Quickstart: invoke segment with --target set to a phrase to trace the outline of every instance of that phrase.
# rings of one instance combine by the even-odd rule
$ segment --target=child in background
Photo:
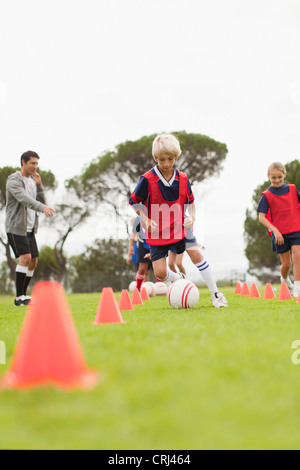
[[[211,293],[212,304],[217,308],[228,306],[224,294],[219,292],[209,265],[200,252],[195,237],[188,239],[187,230],[192,228],[195,218],[195,209],[194,198],[191,187],[186,174],[172,168],[181,153],[180,144],[177,138],[170,134],[157,135],[153,142],[152,151],[156,166],[141,176],[138,184],[131,195],[129,202],[141,217],[145,231],[146,241],[149,245],[154,274],[159,281],[168,282],[173,282],[184,277],[183,273],[176,273],[168,269],[166,259],[172,247],[180,256],[185,250],[200,272]],[[184,215],[187,208],[188,216]]]
[[[272,247],[273,251],[279,254],[281,262],[281,283],[286,283],[291,293],[294,297],[298,297],[300,290],[300,195],[294,184],[287,184],[283,182],[286,176],[286,168],[279,162],[273,162],[268,169],[268,177],[272,185],[263,193],[257,209],[259,216],[259,220],[272,234]],[[289,277],[292,264],[293,261],[294,286]]]

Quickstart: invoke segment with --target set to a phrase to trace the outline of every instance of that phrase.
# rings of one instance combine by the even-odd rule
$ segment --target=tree
[[[270,181],[266,180],[263,184],[257,186],[253,194],[252,201],[252,208],[246,210],[246,217],[244,223],[244,236],[246,244],[245,254],[249,262],[249,273],[254,275],[263,282],[274,282],[278,281],[278,275],[280,267],[280,259],[278,255],[271,250],[271,239],[266,228],[258,221],[257,208],[262,192],[270,186]],[[300,188],[300,164],[297,159],[285,165],[287,173],[285,182],[295,184],[297,188]]]
[[[72,292],[100,292],[103,287],[111,287],[117,291],[128,287],[134,276],[132,269],[126,262],[126,257],[128,246],[128,241],[123,239],[117,240],[110,239],[108,240],[102,240],[96,239],[93,246],[87,247],[81,255],[72,257],[69,261],[71,276],[72,277],[71,284]]]
[[[149,135],[134,141],[127,141],[118,145],[113,151],[106,151],[88,165],[80,175],[66,181],[66,187],[74,189],[78,197],[87,202],[96,204],[103,202],[110,206],[116,215],[122,218],[124,217],[124,206],[127,202],[133,188],[137,183],[140,176],[148,170],[154,162],[152,155],[152,143],[156,135]],[[178,168],[187,173],[191,184],[200,182],[211,176],[219,173],[228,151],[226,145],[201,134],[193,134],[183,131],[172,133],[179,138],[182,151],[177,163]]]
[[[58,235],[57,240],[54,245],[53,251],[55,259],[55,268],[53,263],[52,268],[56,275],[57,282],[62,282],[65,274],[67,262],[67,258],[64,251],[64,246],[67,239],[71,232],[72,232],[89,217],[89,211],[86,205],[81,206],[69,204],[60,204],[56,205],[56,211],[54,220],[48,219],[47,222],[50,226],[54,227]]]
[[[0,211],[4,211],[6,204],[6,182],[9,175],[19,170],[19,167],[2,167],[0,170]],[[9,268],[12,279],[14,279],[15,275],[15,268],[16,264],[11,255],[10,247],[5,234],[0,232],[0,242],[4,248],[7,260],[7,264]],[[38,169],[39,173],[41,176],[42,182],[46,193],[49,189],[53,190],[57,187],[57,183],[55,177],[51,171],[45,171]]]

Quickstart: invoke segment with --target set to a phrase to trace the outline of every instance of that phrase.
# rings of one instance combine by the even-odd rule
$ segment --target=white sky
[[[196,191],[200,213],[195,229],[205,243],[216,270],[245,269],[247,264],[243,256],[243,225],[246,208],[250,206],[253,190],[266,179],[266,168],[272,161],[279,160],[285,163],[300,156],[300,66],[299,55],[300,33],[300,2],[296,0],[181,0],[58,0],[45,1],[41,0],[0,0],[0,166],[19,164],[19,156],[27,149],[39,152],[41,168],[51,170],[60,181],[78,174],[86,164],[103,152],[126,140],[134,140],[153,133],[182,130],[204,134],[227,144],[229,153],[220,178],[208,181]],[[86,243],[88,238],[80,232],[73,236],[72,246]]]

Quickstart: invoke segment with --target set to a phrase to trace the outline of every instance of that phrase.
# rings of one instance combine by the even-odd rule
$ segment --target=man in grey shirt
[[[10,175],[7,180],[6,189],[6,230],[9,243],[15,255],[19,260],[16,270],[16,297],[14,302],[16,306],[26,305],[30,302],[30,298],[26,294],[28,286],[37,265],[39,253],[35,237],[38,227],[38,213],[42,212],[48,217],[53,216],[55,210],[45,205],[44,191],[40,176],[37,171],[39,157],[37,153],[32,151],[27,151],[21,155],[21,170]]]

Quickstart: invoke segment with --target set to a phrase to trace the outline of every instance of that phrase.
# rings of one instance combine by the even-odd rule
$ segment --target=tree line
[[[111,151],[105,151],[83,168],[81,173],[64,182],[65,193],[61,202],[55,205],[56,213],[52,221],[43,220],[43,224],[50,224],[56,235],[54,246],[42,245],[40,251],[39,262],[35,272],[35,280],[56,280],[62,283],[73,292],[96,292],[108,285],[117,290],[127,287],[132,277],[132,268],[125,263],[128,247],[128,239],[115,240],[108,235],[104,240],[96,239],[91,246],[85,247],[80,255],[66,256],[65,244],[70,234],[85,224],[89,223],[90,216],[97,210],[109,211],[121,220],[128,234],[130,230],[129,223],[124,207],[128,205],[128,199],[140,176],[155,165],[152,156],[152,143],[156,135],[149,135],[134,141],[127,141],[118,145]],[[219,174],[228,152],[227,145],[204,135],[182,131],[173,133],[180,141],[182,152],[176,166],[186,173],[192,185]],[[5,260],[0,267],[0,291],[10,293],[14,279],[16,262],[13,258],[6,236],[4,225],[0,229],[0,247]],[[1,219],[4,220],[6,200],[6,181],[8,176],[21,168],[7,166],[0,168],[0,205]],[[39,172],[41,176],[46,195],[57,190],[57,182],[54,173],[40,168]]]

